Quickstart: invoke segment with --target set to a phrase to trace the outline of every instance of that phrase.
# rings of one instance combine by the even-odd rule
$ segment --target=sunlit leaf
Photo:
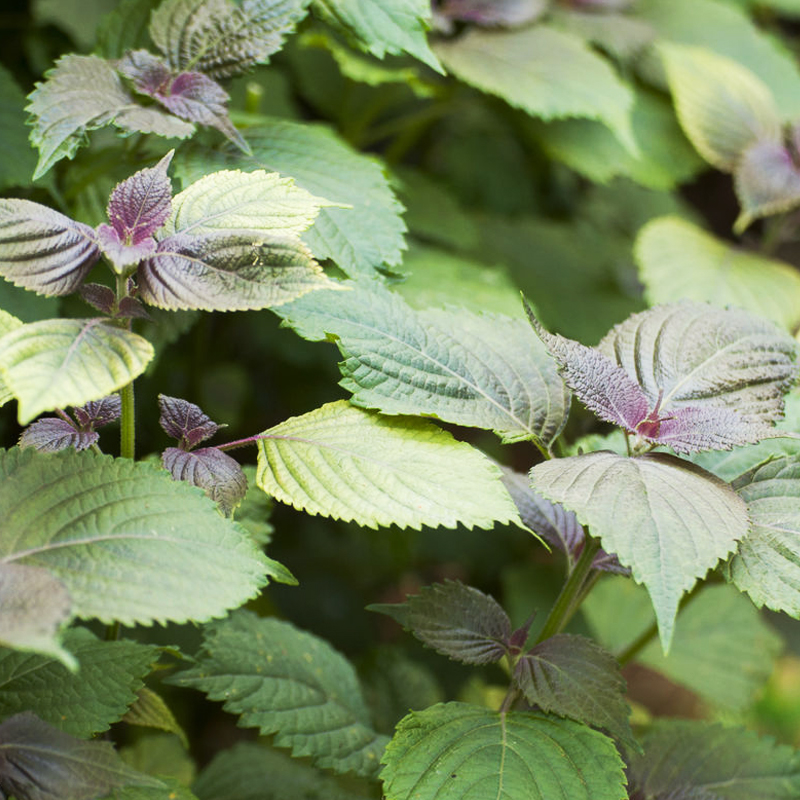
[[[447,703],[433,706],[423,711],[411,713],[400,722],[383,758],[384,768],[381,775],[387,800],[411,800],[416,797],[462,800],[477,797],[500,797],[540,800],[562,797],[572,800],[618,800],[624,796],[625,781],[621,761],[611,740],[579,723],[542,714],[518,712],[502,713],[463,703]]]
[[[727,484],[687,461],[665,454],[650,454],[631,458],[604,451],[553,460],[535,466],[531,472],[533,488],[552,501],[561,503],[600,539],[605,550],[616,554],[621,564],[631,568],[634,579],[646,586],[654,605],[663,647],[669,649],[680,598],[721,559],[725,558],[748,533],[749,522],[745,503]]]
[[[0,461],[0,512],[6,521],[0,554],[0,563],[42,567],[61,580],[72,598],[72,613],[83,618],[96,617],[106,622],[117,620],[127,625],[157,621],[207,620],[242,604],[262,587],[273,569],[245,530],[221,516],[212,502],[194,487],[174,482],[167,472],[148,464],[71,450],[53,454],[14,450],[3,452]]]
[[[21,424],[26,424],[42,412],[71,405],[78,406],[109,394],[128,384],[143,371],[153,355],[153,348],[143,337],[99,319],[56,319],[23,325],[0,338],[0,371],[5,382],[19,402],[19,419]]]
[[[375,774],[386,739],[373,730],[355,671],[347,660],[322,639],[297,629],[289,623],[275,619],[260,618],[251,612],[238,611],[226,620],[209,625],[204,632],[204,642],[196,667],[176,674],[168,682],[204,691],[212,700],[223,700],[226,712],[240,715],[239,725],[259,728],[262,734],[274,734],[277,747],[290,747],[294,756],[311,756],[316,764],[340,772],[353,771],[370,777]]]
[[[517,512],[501,481],[499,469],[480,452],[433,425],[420,419],[377,415],[338,401],[284,422],[262,433],[258,442],[258,485],[278,500],[310,513],[348,520],[370,527],[396,525],[400,527],[442,526],[491,527],[497,522],[517,522]]]

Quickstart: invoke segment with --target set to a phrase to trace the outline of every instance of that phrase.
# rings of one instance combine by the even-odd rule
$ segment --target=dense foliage
[[[778,679],[796,669],[800,610],[800,403],[797,332],[800,327],[800,80],[797,0],[425,0],[34,0],[5,17],[0,80],[0,403],[0,644],[0,799],[73,800],[366,800],[554,800],[792,800],[800,796],[800,726],[767,711]]]

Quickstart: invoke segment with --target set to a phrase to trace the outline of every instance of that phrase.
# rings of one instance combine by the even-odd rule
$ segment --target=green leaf
[[[770,91],[761,80],[740,63],[702,48],[663,43],[658,50],[662,56],[681,125],[698,152],[710,163],[723,171],[730,172],[749,145],[760,139],[780,140],[781,119]]]
[[[384,265],[397,266],[403,256],[405,226],[401,217],[402,208],[391,191],[379,163],[369,157],[354,151],[332,132],[324,127],[260,118],[257,126],[243,129],[254,154],[248,157],[235,147],[224,147],[222,152],[191,146],[175,158],[175,173],[185,182],[191,182],[216,169],[231,167],[245,170],[260,169],[293,177],[298,186],[341,207],[322,207],[313,228],[302,237],[318,259],[332,258],[348,275],[374,275],[374,270]]]
[[[764,605],[774,610],[782,610],[794,617],[800,616],[800,455],[776,458],[753,468],[732,482],[732,486],[747,505],[752,524],[749,535],[739,544],[739,549],[728,565],[728,578],[740,589],[747,592],[759,608]]]
[[[767,318],[792,331],[800,322],[800,276],[791,265],[740,248],[717,238],[688,221],[668,215],[652,220],[640,230],[634,250],[647,301],[652,305],[673,302],[683,299],[708,302],[720,307],[735,306]]]
[[[65,585],[45,569],[17,564],[2,563],[0,567],[0,642],[17,650],[30,651],[47,654],[57,659],[69,669],[77,669],[77,663],[71,653],[61,646],[58,635],[61,627],[71,617],[71,599]]]
[[[0,453],[0,514],[6,521],[0,552],[0,562],[43,567],[63,582],[72,597],[74,615],[130,625],[164,621],[206,620],[223,614],[256,594],[271,571],[268,563],[243,529],[222,517],[199,489],[172,480],[168,473],[151,465],[84,452],[65,451],[52,455],[14,449]]]
[[[147,48],[149,42],[148,27],[151,13],[163,0],[121,0],[111,13],[102,18],[97,28],[96,37],[97,41],[96,53],[106,59],[119,59],[128,51]]]
[[[567,634],[558,634],[545,640],[520,657],[512,676],[530,704],[538,706],[541,710],[605,729],[631,747],[638,748],[629,724],[630,710],[625,700],[626,683],[620,673],[619,665],[611,654],[586,637]]]
[[[262,171],[244,172],[237,170],[222,170],[210,174],[196,181],[172,199],[172,213],[158,235],[160,240],[175,233],[188,233],[200,235],[222,230],[242,229],[295,237],[307,230],[313,223],[321,208],[332,204],[296,186],[293,178],[282,178],[279,174]]]
[[[472,587],[464,585],[457,581],[447,581],[422,588],[419,595],[409,596],[403,604],[372,604],[368,609],[389,615],[422,642],[442,654],[467,664],[486,664],[498,661],[508,652],[511,634],[511,623],[506,613],[494,598]]]
[[[0,339],[7,334],[23,325],[21,320],[9,313],[0,309]],[[14,397],[13,393],[9,388],[2,376],[2,372],[0,372],[0,407]]]
[[[152,664],[157,658],[157,648],[130,641],[100,641],[85,628],[67,630],[63,642],[78,662],[80,670],[76,675],[65,670],[60,662],[44,656],[0,649],[0,716],[6,717],[25,710],[32,711],[45,721],[72,735],[88,739],[94,734],[108,729],[111,723],[118,721],[136,698],[136,693],[142,686],[142,677],[148,673]]]
[[[337,401],[301,416],[293,417],[263,433],[258,442],[258,485],[276,499],[312,514],[321,514],[375,528],[394,524],[400,527],[442,526],[453,528],[460,523],[467,527],[491,528],[495,523],[518,522],[517,511],[502,483],[500,470],[483,454],[428,422],[411,418],[384,417],[351,406],[347,401]]]
[[[136,699],[124,715],[123,720],[126,724],[159,729],[176,735],[185,749],[190,745],[185,733],[175,718],[169,707],[160,695],[144,685],[138,692]]]
[[[139,786],[128,786],[114,790],[102,800],[197,800],[196,796],[187,788],[175,779],[166,778],[158,780],[164,788],[155,788]]]
[[[776,744],[770,737],[760,737],[754,732],[736,727],[727,727],[702,721],[676,720],[660,720],[655,723],[643,740],[645,755],[632,758],[630,773],[632,789],[639,789],[644,797],[666,797],[671,790],[687,787],[708,791],[711,797],[727,800],[793,800],[800,794],[800,759],[796,751],[787,746]]]
[[[193,782],[196,770],[195,763],[177,736],[171,734],[157,733],[137,738],[134,743],[121,749],[119,754],[125,762],[136,769],[159,778],[174,778],[187,787]]]
[[[8,70],[0,65],[0,139],[3,143],[4,156],[0,165],[0,190],[13,186],[26,186],[30,184],[36,164],[35,153],[29,144],[24,112],[25,96]]]
[[[200,800],[293,800],[298,797],[307,800],[365,800],[363,796],[339,786],[334,778],[306,764],[295,760],[275,750],[253,743],[241,742],[218,754],[202,772],[192,787]]]
[[[335,336],[346,360],[340,365],[344,376],[343,386],[354,393],[353,403],[390,414],[431,415],[456,424],[494,430],[505,441],[534,440],[548,448],[561,432],[569,410],[570,395],[543,345],[522,320],[492,315],[478,315],[459,309],[413,311],[398,296],[376,284],[354,285],[351,292],[319,294],[314,302],[299,300],[278,311],[303,338],[320,339]]]
[[[636,659],[666,675],[672,680],[687,687],[718,708],[732,711],[743,710],[751,704],[773,671],[774,663],[782,648],[781,637],[766,624],[747,597],[730,585],[709,585],[680,612],[675,636],[669,655],[665,657],[656,643],[649,644]],[[618,606],[615,614],[622,615]]]
[[[136,103],[109,62],[95,56],[82,56],[72,54],[61,57],[29,96],[29,103],[26,108],[32,119],[31,143],[41,152],[33,179],[43,176],[58,160],[66,157],[71,159],[84,141],[86,132],[111,124],[127,132],[135,131],[173,137],[185,138],[194,132],[194,125],[169,114],[154,106],[142,107]]]
[[[669,102],[661,96],[639,89],[635,93],[631,116],[633,134],[639,153],[631,153],[607,127],[596,121],[583,119],[554,120],[537,128],[536,134],[547,153],[593,181],[605,183],[617,176],[626,176],[643,185],[654,189],[667,190],[690,178],[703,168],[704,164],[681,131]]]
[[[631,131],[630,112],[634,96],[607,61],[598,55],[578,36],[544,26],[536,26],[498,33],[475,28],[456,38],[437,44],[435,51],[446,67],[461,80],[483,91],[496,95],[533,116],[547,120],[571,117],[583,117],[601,121],[609,127],[626,147],[635,153],[636,148]]]
[[[23,426],[44,411],[71,406],[79,406],[117,391],[142,373],[153,356],[153,348],[144,338],[99,318],[91,319],[56,319],[26,324],[16,328],[0,338],[0,376],[19,402],[19,421]]]
[[[259,728],[262,734],[275,734],[275,745],[290,748],[294,757],[310,756],[318,766],[331,768],[338,772],[352,771],[365,776],[374,775],[387,738],[373,731],[355,671],[346,659],[322,639],[297,629],[287,622],[259,617],[248,611],[238,611],[225,620],[207,626],[197,666],[168,679],[170,683],[195,688],[206,693],[210,699],[223,701],[226,712],[240,715],[239,725]]]
[[[322,19],[351,37],[365,51],[382,59],[387,53],[397,55],[405,52],[419,59],[437,71],[444,73],[441,65],[428,45],[425,33],[430,24],[431,7],[427,0],[331,0],[314,0],[313,9]]]
[[[624,0],[600,6],[600,13],[592,8],[592,0],[582,4],[586,11],[580,10],[581,4],[566,8],[557,6],[552,9],[552,22],[554,26],[575,34],[593,44],[619,61],[628,61],[636,57],[655,35],[654,29],[646,22],[625,13],[617,13],[612,9],[621,8],[631,4]]]
[[[23,800],[91,800],[109,791],[112,787],[133,784],[155,787],[162,786],[161,782],[132,769],[122,762],[110,743],[77,739],[41,721],[32,712],[23,712],[0,723],[0,791],[6,796],[15,795]]]
[[[727,484],[687,461],[665,454],[651,454],[630,458],[605,451],[554,460],[537,465],[531,472],[533,487],[537,492],[575,512],[578,520],[600,539],[606,552],[616,554],[621,564],[631,568],[635,580],[647,587],[655,609],[662,644],[665,652],[670,648],[679,599],[722,558],[726,557],[747,534],[749,524],[745,504]]]
[[[497,797],[512,800],[549,800],[558,797],[580,800],[619,800],[625,796],[625,781],[621,761],[611,740],[583,725],[543,714],[518,712],[502,713],[462,703],[447,703],[433,706],[421,712],[413,712],[402,720],[384,755],[382,777],[387,800],[411,800],[418,797],[445,800]]]

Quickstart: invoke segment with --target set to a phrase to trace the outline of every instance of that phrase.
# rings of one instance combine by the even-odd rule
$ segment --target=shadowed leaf
[[[211,437],[224,426],[219,425],[211,420],[197,405],[182,399],[160,394],[158,398],[160,413],[159,423],[168,436],[179,441],[181,448],[190,449]]]
[[[199,487],[217,504],[225,515],[229,515],[239,505],[247,490],[247,482],[241,467],[237,461],[214,447],[209,447],[189,452],[176,448],[167,448],[162,455],[163,466],[170,472],[175,480],[182,480]]]
[[[99,440],[99,434],[91,430],[80,430],[65,420],[53,417],[38,419],[27,427],[19,437],[18,444],[21,449],[31,447],[43,453],[59,451],[71,447],[78,451],[89,448]]]

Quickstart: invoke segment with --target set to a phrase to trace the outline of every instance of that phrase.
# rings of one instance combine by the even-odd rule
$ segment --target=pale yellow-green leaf
[[[23,325],[23,322],[16,317],[0,309],[0,338],[15,329]],[[0,406],[11,400],[14,396],[0,372]]]
[[[258,442],[258,485],[278,500],[314,515],[328,516],[375,528],[394,524],[400,527],[442,526],[452,528],[460,523],[467,527],[490,528],[496,523],[519,523],[516,508],[502,483],[500,469],[482,454],[431,423],[416,418],[387,416],[359,409],[343,400],[327,404],[314,411],[290,419],[264,432]]]

